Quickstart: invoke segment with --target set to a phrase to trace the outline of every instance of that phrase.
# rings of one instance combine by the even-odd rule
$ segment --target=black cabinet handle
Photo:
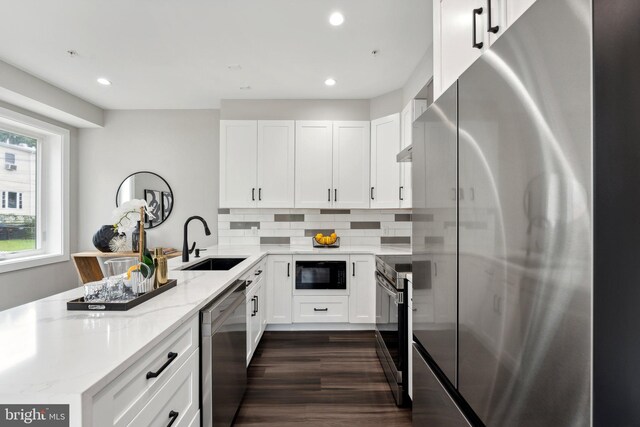
[[[165,363],[159,370],[155,372],[149,371],[146,375],[146,379],[149,379],[157,377],[177,358],[178,354],[179,353],[171,352],[167,355],[168,359]]]
[[[373,196],[374,187],[371,187],[370,192],[370,196],[371,200],[374,200],[374,194]]]
[[[290,277],[290,263],[287,263],[287,277]]]
[[[483,7],[479,8],[473,9],[473,17],[472,15],[473,21],[473,42],[472,46],[473,48],[482,49],[485,43],[481,42],[477,42],[476,38],[477,32],[476,22],[477,22],[476,16],[482,15],[483,11]]]
[[[257,276],[261,274],[262,274],[263,270],[257,270],[254,274]]]
[[[403,198],[403,186],[400,186],[399,189],[399,200],[401,201],[405,200]]]
[[[261,198],[261,188],[259,188],[258,191],[258,199],[259,201],[263,200]]]
[[[331,189],[328,189],[328,202],[331,202]]]
[[[499,29],[499,25],[493,26],[492,25],[492,0],[488,0],[488,6],[487,4],[488,12],[488,32],[495,33],[493,34],[498,33]]]
[[[256,297],[254,296],[251,300],[253,305],[251,317],[253,317],[255,316],[257,312],[256,307]]]
[[[352,262],[352,276],[355,277],[355,262]]]
[[[255,296],[256,300],[256,313],[260,312],[259,311],[259,296],[257,295]]]
[[[337,202],[337,189],[334,189],[334,202]]]
[[[179,412],[173,411],[174,410],[170,411],[169,416],[170,421],[167,425],[167,427],[169,427],[173,425],[173,424],[176,420],[179,414]]]
[[[324,308],[320,309],[318,308],[314,308],[314,311],[317,312],[327,312],[328,310],[328,308]]]
[[[252,188],[252,201],[255,201],[255,188]]]

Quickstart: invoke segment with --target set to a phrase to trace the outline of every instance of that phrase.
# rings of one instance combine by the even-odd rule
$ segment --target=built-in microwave
[[[296,290],[347,290],[347,261],[304,261],[296,260],[295,265],[295,286]]]

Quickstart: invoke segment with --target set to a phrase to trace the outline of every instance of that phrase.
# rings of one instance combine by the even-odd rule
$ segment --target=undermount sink
[[[231,269],[246,259],[247,258],[207,258],[197,263],[183,268],[181,270],[216,271],[225,271]]]

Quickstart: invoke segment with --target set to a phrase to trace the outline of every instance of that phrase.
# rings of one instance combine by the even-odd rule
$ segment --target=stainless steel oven
[[[411,256],[381,256],[376,258],[376,350],[392,392],[398,406],[405,406],[409,404],[408,391],[408,314],[407,310],[408,290],[406,276],[411,270]]]
[[[295,260],[295,290],[347,290],[347,261],[341,261],[323,260],[325,261],[308,260],[304,261],[300,260]]]

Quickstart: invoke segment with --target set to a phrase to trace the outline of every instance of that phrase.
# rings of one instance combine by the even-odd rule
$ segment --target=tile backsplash
[[[335,231],[344,245],[411,244],[411,209],[387,210],[307,209],[231,209],[219,209],[218,214],[219,245],[273,244],[311,245],[311,237],[318,233],[329,234]]]

